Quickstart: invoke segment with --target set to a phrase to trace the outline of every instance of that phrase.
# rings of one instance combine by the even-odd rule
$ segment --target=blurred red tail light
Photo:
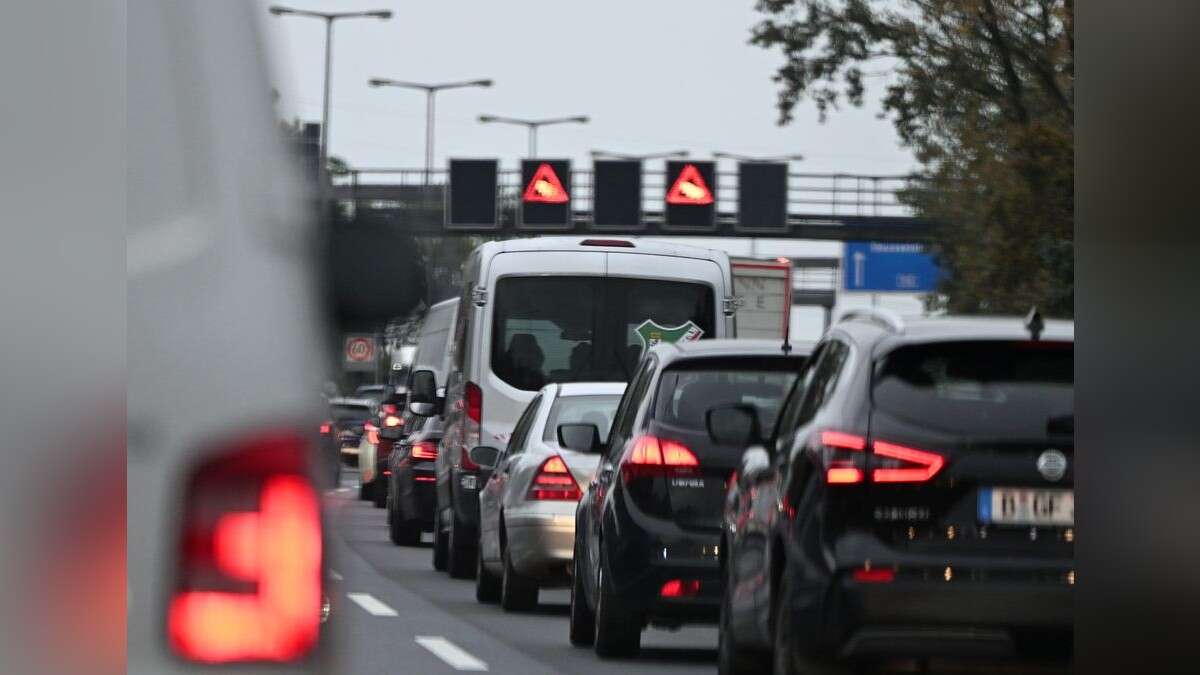
[[[330,434],[332,430],[332,421],[325,421],[320,426],[320,433],[324,435]]]
[[[659,438],[652,435],[643,435],[635,439],[628,452],[621,462],[622,477],[627,481],[637,478],[674,475],[687,475],[699,470],[699,463],[693,452],[685,445],[677,441]]]
[[[437,445],[431,441],[420,441],[412,444],[411,457],[419,460],[432,461],[437,459]]]
[[[368,442],[373,445],[378,445],[379,441],[379,427],[368,421],[364,426],[364,430],[366,434]]]
[[[945,458],[938,454],[877,440],[872,443],[872,448],[876,458],[887,458],[876,464],[887,462],[889,466],[882,468],[875,468],[872,472],[872,480],[877,483],[922,482],[928,481],[941,470],[945,462]]]
[[[385,415],[391,415],[397,413],[397,406],[394,404],[386,403],[381,405],[381,409]]]
[[[582,496],[582,492],[565,463],[559,455],[553,455],[543,462],[530,486],[527,497],[531,500],[549,500],[578,501]]]
[[[895,578],[895,574],[894,570],[885,568],[870,568],[864,567],[853,570],[852,577],[856,582],[863,583],[891,583]]]
[[[384,427],[397,427],[403,425],[403,419],[393,414],[388,414],[384,419]]]
[[[697,595],[700,589],[700,584],[699,580],[693,579],[687,580],[677,579],[673,579],[664,583],[660,590],[660,597],[667,598],[687,597]]]
[[[482,411],[482,390],[478,385],[472,382],[467,382],[464,387],[464,394],[466,410],[465,411],[468,418],[475,423],[481,423]]]
[[[230,452],[196,470],[186,489],[177,582],[167,610],[167,632],[171,647],[185,659],[207,663],[258,661],[286,662],[300,659],[314,649],[318,639],[322,597],[321,573],[322,535],[318,497],[307,477],[308,446],[300,435],[283,433],[262,436],[234,446]]]

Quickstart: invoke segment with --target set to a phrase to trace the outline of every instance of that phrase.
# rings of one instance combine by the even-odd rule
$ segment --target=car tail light
[[[322,533],[318,497],[307,476],[309,447],[299,434],[285,432],[262,435],[234,445],[217,459],[200,466],[185,486],[177,580],[166,610],[167,635],[171,648],[186,660],[207,663],[263,661],[286,662],[304,658],[317,644],[322,606]]]
[[[635,244],[631,241],[619,239],[586,239],[581,242],[581,245],[586,246],[596,246],[619,247],[634,248]]]
[[[369,422],[364,425],[364,430],[367,435],[368,442],[374,445],[378,445],[379,441],[379,428],[370,422]]]
[[[436,478],[433,476],[414,476],[414,480],[417,482],[435,482]]]
[[[475,423],[481,423],[482,411],[482,390],[476,383],[468,382],[464,385],[465,411],[468,418]]]
[[[661,439],[652,435],[641,435],[634,440],[621,463],[622,476],[627,481],[641,477],[648,477],[693,474],[699,469],[699,463],[693,452],[685,444],[669,439]]]
[[[879,483],[922,482],[928,481],[941,470],[945,462],[945,458],[935,453],[903,446],[875,439],[872,445],[876,468],[872,470],[872,481]]]
[[[388,414],[384,419],[384,426],[389,428],[402,426],[403,420],[399,417],[393,414]]]
[[[543,462],[529,488],[527,498],[531,500],[552,500],[577,501],[582,497],[582,493],[566,464],[559,455],[553,455]]]
[[[673,579],[664,583],[660,590],[660,597],[669,598],[687,597],[697,595],[700,589],[700,584],[699,580],[693,579],[686,580],[678,579]]]
[[[332,429],[332,421],[327,421],[320,424],[320,433],[323,435],[327,435],[331,433]]]
[[[864,567],[853,570],[852,577],[856,582],[863,583],[889,583],[893,581],[895,577],[895,570],[884,568],[874,568]]]
[[[865,437],[840,431],[826,430],[820,433],[820,448],[825,460],[826,484],[857,484],[865,482],[868,474],[866,467],[869,454],[865,452],[869,444],[871,451],[869,457],[872,468],[869,473],[871,482],[880,483],[900,483],[923,482],[929,480],[943,468],[946,459],[941,455],[880,440],[874,440],[869,443]]]
[[[411,447],[411,457],[415,459],[432,461],[437,459],[437,448],[436,444],[430,441],[420,441],[415,443]]]
[[[389,415],[393,414],[397,412],[397,406],[393,404],[382,404],[381,409],[385,415]]]

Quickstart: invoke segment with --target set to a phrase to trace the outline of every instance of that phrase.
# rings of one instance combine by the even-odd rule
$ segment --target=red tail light
[[[635,439],[621,463],[622,476],[626,481],[636,478],[688,474],[696,472],[699,468],[699,462],[693,452],[685,445],[677,441],[659,438],[651,435],[644,435]]]
[[[393,414],[388,414],[384,419],[384,427],[397,427],[403,425],[403,420],[399,417]]]
[[[481,423],[482,411],[482,389],[476,384],[471,382],[467,382],[464,387],[465,411],[468,418],[475,423]]]
[[[252,439],[196,471],[185,490],[183,533],[176,587],[167,608],[167,632],[171,648],[187,660],[208,663],[297,660],[309,653],[317,643],[322,599],[321,573],[322,539],[318,497],[307,479],[307,446],[299,435],[285,433]]]
[[[331,433],[332,429],[332,421],[325,421],[320,426],[320,433],[323,435],[327,435]]]
[[[687,580],[673,579],[664,583],[660,590],[660,597],[667,598],[689,597],[698,594],[700,589],[700,584],[699,580],[693,579]]]
[[[382,404],[381,409],[385,415],[389,415],[397,413],[397,406],[393,404]]]
[[[411,457],[414,459],[430,461],[436,460],[437,456],[437,448],[436,444],[430,441],[420,441],[413,444],[411,448]]]
[[[542,463],[529,489],[527,498],[531,500],[553,500],[578,501],[582,496],[582,492],[565,463],[559,455],[553,455]]]
[[[895,577],[895,573],[892,569],[880,568],[867,568],[865,567],[853,570],[852,577],[856,582],[863,583],[889,583],[893,581]]]
[[[872,480],[879,483],[916,482],[928,481],[941,470],[945,462],[944,457],[934,453],[876,440],[871,445],[876,458],[887,458],[887,460],[877,461],[876,464],[886,463],[890,466],[873,469]]]
[[[872,467],[869,478],[876,483],[898,483],[921,482],[929,480],[941,470],[945,463],[945,457],[935,453],[903,446],[875,439],[870,444],[871,450],[870,459]],[[827,430],[820,433],[821,450],[824,454],[827,484],[856,484],[865,482],[868,442],[864,437],[839,431]]]
[[[379,428],[368,421],[364,426],[364,430],[366,433],[369,444],[378,445],[379,441]]]

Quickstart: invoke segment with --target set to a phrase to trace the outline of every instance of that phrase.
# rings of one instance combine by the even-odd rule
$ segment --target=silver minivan
[[[620,239],[555,236],[485,243],[474,250],[465,263],[444,397],[445,433],[438,459],[438,508],[435,518],[434,564],[437,569],[448,567],[452,576],[466,578],[474,574],[478,535],[478,489],[481,485],[480,468],[466,455],[472,446],[505,446],[521,413],[539,390],[547,384],[586,381],[626,382],[644,350],[653,344],[734,336],[731,266],[725,252],[674,244]],[[414,373],[412,402],[435,400],[432,389],[444,383]]]

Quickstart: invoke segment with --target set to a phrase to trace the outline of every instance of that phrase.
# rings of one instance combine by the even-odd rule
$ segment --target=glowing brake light
[[[863,465],[865,460],[862,455],[867,443],[864,437],[840,431],[825,430],[820,433],[820,441],[826,468],[826,483],[832,485],[842,485],[862,483],[864,479]]]
[[[530,486],[528,493],[528,500],[551,500],[578,501],[582,496],[582,492],[565,463],[559,455],[553,455],[543,462]]]
[[[413,444],[411,450],[411,457],[414,459],[430,461],[437,459],[437,448],[436,444],[430,441],[420,441]]]
[[[364,430],[366,433],[368,442],[373,445],[378,445],[379,441],[379,428],[368,421],[364,426]]]
[[[882,568],[872,568],[864,567],[853,570],[852,577],[856,582],[863,583],[889,583],[893,581],[895,577],[895,573],[892,569]]]
[[[650,477],[693,473],[700,468],[699,462],[693,452],[685,444],[669,439],[661,439],[652,435],[643,435],[635,439],[621,463],[621,472],[626,481],[640,477]]]
[[[321,573],[322,539],[318,499],[306,476],[307,447],[300,436],[286,433],[255,438],[198,470],[186,487],[177,583],[166,610],[167,634],[171,649],[187,660],[206,663],[261,661],[287,662],[302,658],[314,648],[318,639],[322,599]]]
[[[320,424],[320,433],[323,435],[327,435],[331,433],[332,428],[332,424],[329,420]]]
[[[403,420],[399,417],[395,415],[389,415],[384,418],[384,426],[389,428],[401,426],[403,424]]]
[[[941,455],[877,440],[871,445],[875,456],[899,461],[893,463],[905,462],[913,466],[891,466],[884,468],[875,468],[872,473],[872,480],[879,483],[920,482],[928,481],[944,467],[945,459]]]
[[[386,403],[381,405],[381,410],[386,414],[393,414],[397,412],[397,406],[393,404]]]
[[[824,457],[827,484],[838,485],[865,483],[868,473],[866,468],[868,457],[872,467],[868,474],[872,483],[908,483],[928,481],[944,467],[946,459],[941,455],[880,440],[868,441],[865,437],[840,431],[826,430],[820,433],[820,444]],[[865,452],[869,444],[871,454]]]
[[[695,579],[684,580],[678,579],[673,579],[664,583],[660,590],[660,597],[667,598],[687,597],[697,595],[700,589],[700,581]]]

